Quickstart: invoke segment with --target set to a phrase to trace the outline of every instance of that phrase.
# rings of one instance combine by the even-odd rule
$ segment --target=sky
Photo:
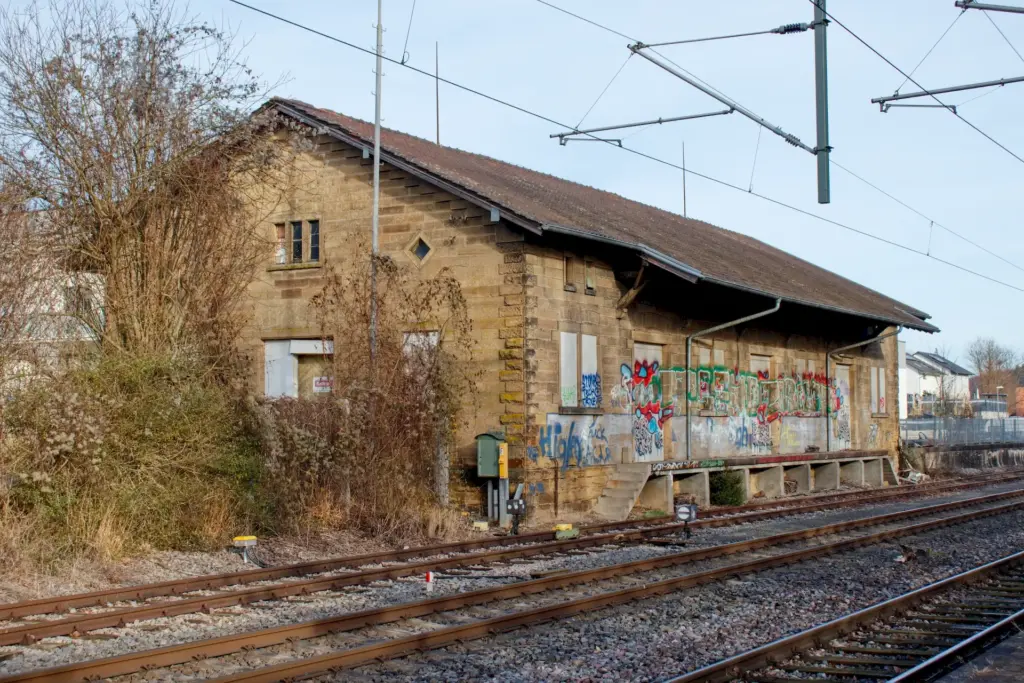
[[[738,114],[623,131],[625,146],[679,165],[685,141],[687,168],[740,187],[730,188],[690,175],[687,181],[688,215],[754,237],[929,313],[941,334],[903,333],[909,351],[943,349],[954,360],[965,361],[968,342],[984,336],[1024,351],[1024,319],[1011,304],[1024,291],[1024,239],[1021,234],[1024,165],[944,109],[895,109],[883,114],[870,99],[894,93],[905,79],[835,23],[828,28],[830,125],[833,160],[883,190],[884,194],[834,166],[831,205],[817,205],[814,157],[762,129]],[[578,123],[625,61],[625,67],[583,122],[583,128],[720,110],[721,104],[640,57],[628,58],[627,40],[531,0],[416,0],[384,1],[384,54],[432,73],[437,43],[441,76],[571,126]],[[912,70],[955,19],[956,23],[912,77],[927,89],[1023,75],[1024,15],[958,10],[951,0],[828,0],[828,12],[906,72]],[[563,128],[443,84],[440,89],[440,139],[445,144],[560,176],[672,211],[682,212],[682,172],[601,142],[560,145],[548,136]],[[272,92],[371,121],[374,115],[374,57],[222,0],[195,0],[188,6],[199,17],[235,31],[251,67],[274,87]],[[748,108],[813,147],[815,143],[813,31],[786,36],[768,35],[668,47],[661,53]],[[758,31],[813,19],[810,0],[734,0],[728,3],[591,0],[550,0],[554,4],[649,43]],[[373,51],[377,4],[372,0],[247,0],[250,4]],[[383,69],[382,106],[384,126],[432,139],[436,127],[434,81],[394,63]],[[1023,84],[943,96],[952,105],[983,95],[957,110],[966,119],[1024,159]],[[753,191],[933,257],[916,254],[766,201],[746,191]],[[1020,290],[964,272],[935,259],[950,262]],[[950,229],[999,256],[984,252],[945,230]],[[910,82],[901,92],[919,90]]]

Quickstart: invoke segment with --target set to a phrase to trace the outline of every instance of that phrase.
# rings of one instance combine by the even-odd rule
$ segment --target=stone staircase
[[[612,521],[621,521],[627,518],[649,478],[652,466],[648,463],[628,463],[616,465],[614,472],[608,480],[604,489],[593,510],[598,515]]]

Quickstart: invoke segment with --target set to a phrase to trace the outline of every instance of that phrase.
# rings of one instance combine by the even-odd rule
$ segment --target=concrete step
[[[618,470],[612,476],[616,479],[628,481],[645,481],[649,478],[650,474],[648,471],[633,470],[619,472]]]
[[[647,482],[647,478],[642,479],[624,480],[615,478],[607,481],[606,483],[606,487],[622,488],[635,488]]]
[[[594,506],[593,511],[597,514],[607,519],[617,521],[627,518],[650,476],[650,465],[646,463],[627,463],[617,465],[614,472],[607,481],[605,487]]]

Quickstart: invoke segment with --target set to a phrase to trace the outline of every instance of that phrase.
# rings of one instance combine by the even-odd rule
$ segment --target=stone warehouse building
[[[582,185],[389,130],[382,131],[381,251],[430,275],[447,266],[459,279],[473,319],[474,361],[481,372],[476,410],[452,457],[452,488],[468,506],[481,506],[484,496],[475,472],[475,435],[500,429],[509,443],[511,484],[524,483],[531,511],[543,517],[597,512],[607,517],[624,517],[639,498],[665,510],[672,488],[706,502],[708,473],[727,467],[740,470],[750,495],[780,495],[785,491],[836,488],[841,480],[879,485],[891,481],[898,434],[896,332],[902,327],[932,332],[928,315],[754,239]],[[373,125],[296,101],[274,100],[265,105],[319,131],[308,161],[318,179],[283,203],[267,221],[267,233],[280,245],[251,289],[256,305],[249,337],[261,366],[255,374],[268,396],[308,396],[327,389],[319,370],[325,351],[307,304],[319,287],[325,266],[370,232]]]

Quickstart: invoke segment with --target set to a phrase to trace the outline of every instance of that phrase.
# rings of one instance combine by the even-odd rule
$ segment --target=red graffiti
[[[657,374],[659,369],[659,363],[656,361],[650,363],[646,360],[637,360],[634,362],[633,377],[633,385],[640,384],[648,386]]]

